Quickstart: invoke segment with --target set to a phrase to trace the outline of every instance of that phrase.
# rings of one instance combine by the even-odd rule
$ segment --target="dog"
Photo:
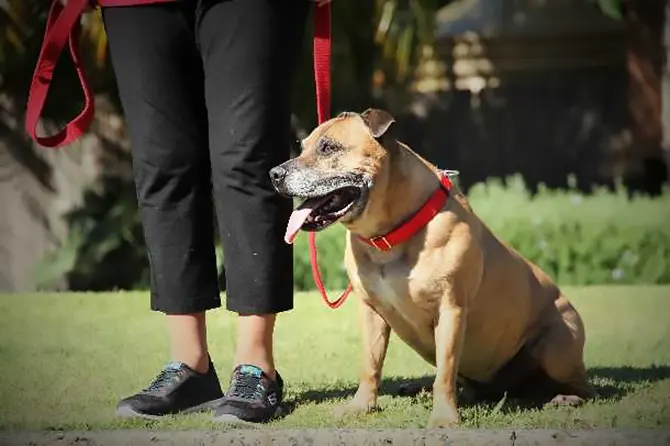
[[[437,370],[433,384],[433,407],[426,427],[443,428],[458,425],[457,385],[473,400],[497,398],[503,395],[544,399],[544,403],[575,405],[598,395],[589,381],[583,359],[585,329],[581,317],[551,278],[541,269],[499,238],[478,218],[464,195],[445,178],[443,173],[396,138],[391,128],[396,119],[385,110],[369,109],[361,113],[345,112],[317,126],[302,142],[302,154],[269,170],[270,179],[278,194],[305,200],[291,213],[284,240],[291,244],[298,231],[320,231],[338,222],[346,227],[345,266],[360,306],[363,360],[358,388],[353,398],[338,410],[338,414],[371,412],[375,407],[391,330]],[[406,238],[390,243],[389,234]]]

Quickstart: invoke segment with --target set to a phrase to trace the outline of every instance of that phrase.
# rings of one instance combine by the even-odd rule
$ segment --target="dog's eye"
[[[318,142],[317,149],[318,154],[323,156],[331,154],[340,150],[341,149],[341,145],[329,139],[323,138]]]

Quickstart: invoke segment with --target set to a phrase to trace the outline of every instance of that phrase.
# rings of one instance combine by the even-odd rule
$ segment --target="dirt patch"
[[[0,446],[24,445],[37,446],[82,446],[115,445],[151,446],[228,445],[242,446],[253,445],[291,446],[304,445],[320,446],[325,445],[411,445],[415,446],[460,445],[558,445],[562,446],[583,445],[670,445],[670,429],[646,430],[597,429],[591,430],[467,430],[463,429],[439,431],[420,430],[306,429],[302,430],[256,429],[242,429],[226,431],[172,431],[126,430],[63,432],[0,432]]]

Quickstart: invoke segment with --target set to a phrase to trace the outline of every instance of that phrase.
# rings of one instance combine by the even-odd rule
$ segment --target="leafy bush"
[[[468,191],[468,197],[475,211],[493,232],[540,266],[559,283],[572,285],[615,283],[670,283],[670,191],[666,189],[661,197],[629,196],[621,185],[614,191],[599,189],[587,196],[573,189],[559,191],[542,189],[534,196],[530,195],[520,176],[512,176],[505,181],[491,180],[484,184],[477,184]],[[68,217],[72,235],[61,250],[48,256],[39,268],[42,287],[66,276],[72,288],[84,289],[147,288],[148,267],[132,187],[108,183],[102,195],[91,193],[86,197],[85,206]],[[318,233],[317,240],[319,266],[326,286],[331,289],[343,289],[348,282],[343,264],[345,230],[340,224]],[[307,233],[298,235],[295,246],[295,287],[299,290],[315,289],[311,271]],[[222,254],[220,247],[217,251],[220,268]]]
[[[36,284],[38,289],[53,289],[63,282],[67,282],[70,290],[82,291],[86,290],[99,291],[121,289],[148,289],[150,281],[149,266],[144,238],[137,206],[137,200],[133,183],[115,176],[103,176],[97,188],[90,189],[83,195],[83,204],[64,216],[68,225],[69,235],[59,249],[46,255],[36,270]],[[216,250],[219,285],[224,289],[225,274],[222,263],[223,254],[219,244]]]
[[[149,285],[149,276],[148,265],[139,215],[137,211],[137,203],[132,183],[111,176],[102,178],[98,187],[87,190],[83,197],[82,205],[65,215],[69,234],[59,250],[47,254],[41,263],[37,266],[36,282],[38,289],[51,289],[65,279],[70,290],[91,290],[98,291],[114,289],[145,288]]]
[[[559,191],[541,189],[534,197],[529,194],[520,176],[512,176],[504,183],[499,180],[491,180],[484,184],[477,184],[468,191],[468,197],[476,213],[494,233],[542,268],[560,284],[573,285],[616,283],[622,284],[643,283],[670,283],[670,191],[666,190],[660,199],[640,196],[629,197],[621,185],[613,192],[602,188],[589,195],[581,194],[574,189]],[[319,255],[319,263],[324,281],[329,288],[343,288],[347,282],[343,267],[344,231],[343,227],[332,227],[318,234],[316,238]],[[296,242],[296,288],[305,290],[314,289],[309,260],[308,237],[302,234]]]

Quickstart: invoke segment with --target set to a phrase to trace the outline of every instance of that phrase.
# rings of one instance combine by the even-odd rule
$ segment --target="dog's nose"
[[[273,168],[268,172],[273,183],[276,185],[282,182],[286,176],[287,172],[285,168],[281,166],[277,166]]]

